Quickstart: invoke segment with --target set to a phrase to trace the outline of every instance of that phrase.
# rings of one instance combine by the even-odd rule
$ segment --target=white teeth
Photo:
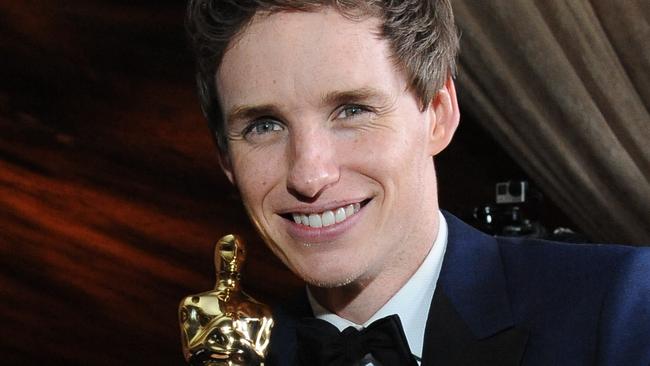
[[[310,214],[293,213],[292,217],[295,223],[316,228],[326,227],[344,221],[359,211],[361,207],[359,202],[354,204],[351,204],[344,207],[340,207],[335,210],[329,210],[319,214],[314,213]]]
[[[345,208],[341,207],[336,210],[335,219],[336,223],[338,223],[344,221],[346,218]]]
[[[301,217],[301,224],[308,226],[309,226],[309,217],[308,219],[307,215],[302,214],[300,215]]]
[[[318,228],[322,227],[322,220],[320,215],[316,214],[310,214],[309,217],[309,226],[314,228]]]
[[[333,212],[331,211],[326,211],[321,215],[323,228],[331,225],[335,223],[335,217]]]

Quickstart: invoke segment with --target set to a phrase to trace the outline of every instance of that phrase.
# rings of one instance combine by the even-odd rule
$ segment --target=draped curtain
[[[650,0],[591,0],[497,1],[453,0],[454,10],[462,34],[458,88],[463,113],[470,114],[495,137],[541,187],[543,191],[572,217],[581,230],[596,241],[638,244],[650,244],[650,27]]]

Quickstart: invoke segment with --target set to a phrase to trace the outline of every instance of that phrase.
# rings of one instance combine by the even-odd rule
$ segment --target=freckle
[[[266,181],[262,181],[261,184],[262,186],[266,186],[267,182]]]

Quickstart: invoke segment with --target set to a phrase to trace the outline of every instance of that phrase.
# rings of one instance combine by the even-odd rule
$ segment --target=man
[[[495,239],[475,231],[438,208],[434,157],[449,144],[460,119],[452,75],[458,40],[450,4],[442,0],[378,1],[324,1],[308,0],[192,1],[188,5],[188,29],[198,57],[199,85],[203,109],[215,133],[224,172],[239,191],[248,214],[272,251],[308,284],[306,293],[294,303],[277,309],[269,363],[283,365],[303,364],[466,365],[650,365],[650,252],[624,247],[574,246],[539,242]],[[374,328],[390,328],[387,351],[368,345],[381,333]],[[304,320],[312,316],[325,321]]]

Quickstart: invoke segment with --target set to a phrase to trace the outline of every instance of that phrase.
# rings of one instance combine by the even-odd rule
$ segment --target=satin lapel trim
[[[484,234],[461,221],[448,213],[443,212],[448,223],[449,232],[447,248],[436,288],[442,290],[461,317],[469,327],[476,337],[481,338],[491,335],[514,324],[507,287],[504,268],[498,243],[494,237]]]
[[[514,327],[508,327],[490,336],[478,339],[456,311],[447,297],[441,291],[436,290],[432,303],[426,327],[427,331],[424,340],[422,366],[439,366],[443,365],[466,366],[484,366],[488,365],[511,366],[520,365],[525,349],[528,337],[528,331]]]
[[[423,365],[518,365],[526,345],[527,331],[515,327],[511,309],[504,269],[498,244],[494,237],[484,234],[469,226],[450,214],[443,211],[449,230],[447,249],[429,313],[424,340]]]

